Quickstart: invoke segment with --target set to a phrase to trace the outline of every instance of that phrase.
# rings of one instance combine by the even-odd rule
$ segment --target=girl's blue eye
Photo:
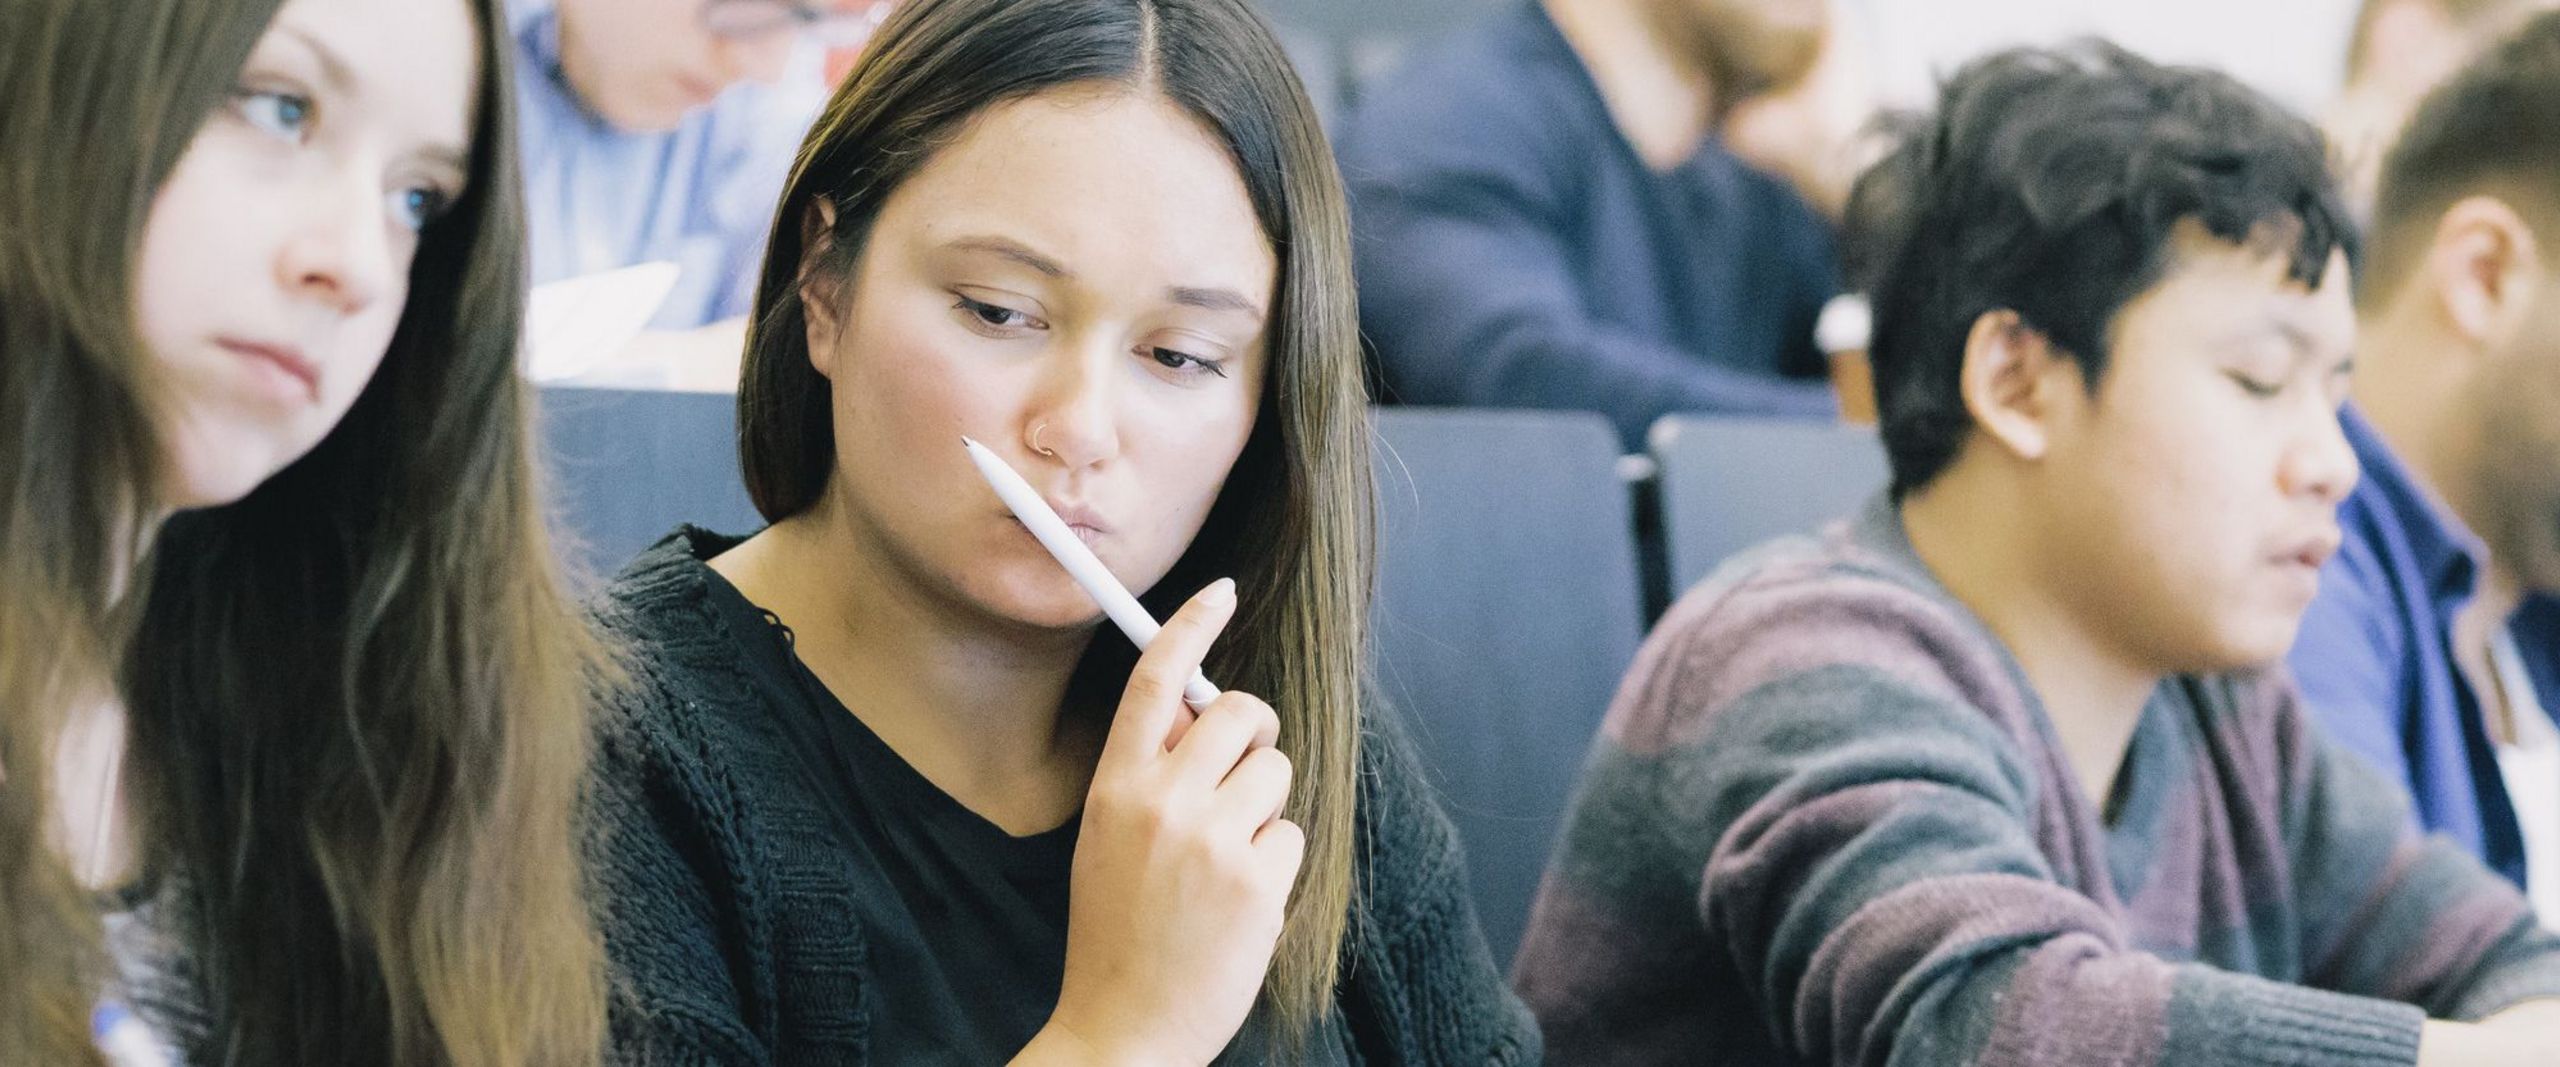
[[[396,191],[392,196],[392,216],[402,225],[413,232],[421,231],[442,214],[450,205],[449,198],[441,191],[428,187],[412,187]]]
[[[299,142],[305,135],[313,110],[311,100],[289,93],[245,90],[235,95],[235,109],[244,121],[279,138]]]

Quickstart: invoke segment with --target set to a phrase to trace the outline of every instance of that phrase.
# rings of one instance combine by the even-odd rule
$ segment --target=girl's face
[[[849,280],[808,289],[810,358],[832,385],[836,469],[829,489],[860,551],[930,595],[1000,621],[1043,628],[1091,626],[1100,613],[984,483],[963,452],[962,435],[977,438],[1021,472],[1131,590],[1143,592],[1170,570],[1197,534],[1253,430],[1265,376],[1278,265],[1228,151],[1193,117],[1153,92],[1072,87],[997,106],[978,116],[886,200]]]
[[[457,0],[288,0],[252,53],[229,100],[209,117],[154,200],[143,239],[135,290],[137,327],[167,390],[163,426],[170,472],[161,503],[172,509],[236,501],[314,447],[347,411],[379,365],[403,311],[421,229],[463,193],[479,78],[475,19]]]

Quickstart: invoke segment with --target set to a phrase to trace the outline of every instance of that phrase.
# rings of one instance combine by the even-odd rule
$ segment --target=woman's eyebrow
[[[1010,238],[982,235],[955,239],[944,246],[952,250],[992,255],[1014,262],[1052,279],[1073,280],[1074,274],[1057,260]],[[1230,288],[1220,287],[1170,286],[1166,291],[1167,300],[1177,305],[1215,312],[1248,314],[1258,319],[1265,315],[1261,304]]]
[[[1056,279],[1069,279],[1074,276],[1059,262],[1011,239],[991,236],[978,236],[958,239],[946,246],[957,251],[991,254],[1013,261],[1045,276]]]
[[[358,95],[359,87],[350,67],[335,52],[314,36],[296,27],[278,24],[275,28],[279,35],[296,42],[313,55],[321,69],[322,78],[328,88],[346,95]]]
[[[1231,289],[1214,287],[1196,287],[1174,286],[1167,290],[1168,298],[1177,305],[1217,312],[1247,313],[1258,319],[1264,315],[1258,303]]]
[[[297,27],[279,24],[274,27],[279,36],[295,42],[311,54],[319,66],[324,88],[353,100],[362,101],[364,84],[347,62],[317,37]],[[417,158],[425,164],[463,174],[469,173],[469,153],[464,146],[452,143],[438,143],[418,149]]]

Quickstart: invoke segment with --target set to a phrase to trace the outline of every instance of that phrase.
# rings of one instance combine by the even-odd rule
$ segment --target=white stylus
[[[999,498],[1069,574],[1085,590],[1139,650],[1147,649],[1161,627],[1028,482],[993,452],[964,435],[963,442],[969,456]],[[1219,691],[1197,669],[1183,689],[1183,700],[1197,710],[1219,696]]]

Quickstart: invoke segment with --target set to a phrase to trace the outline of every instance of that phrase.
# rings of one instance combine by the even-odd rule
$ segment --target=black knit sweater
[[[875,972],[853,914],[847,852],[777,727],[769,696],[749,683],[737,638],[712,600],[708,559],[736,541],[687,527],[662,541],[628,567],[605,593],[597,612],[629,649],[635,678],[602,738],[596,789],[595,865],[604,935],[614,971],[612,1062],[651,1065],[871,1064],[869,991],[897,977]],[[1535,1024],[1509,992],[1477,929],[1455,836],[1397,734],[1373,723],[1364,739],[1357,823],[1358,886],[1337,1006],[1366,1065],[1531,1064],[1542,1056]]]

